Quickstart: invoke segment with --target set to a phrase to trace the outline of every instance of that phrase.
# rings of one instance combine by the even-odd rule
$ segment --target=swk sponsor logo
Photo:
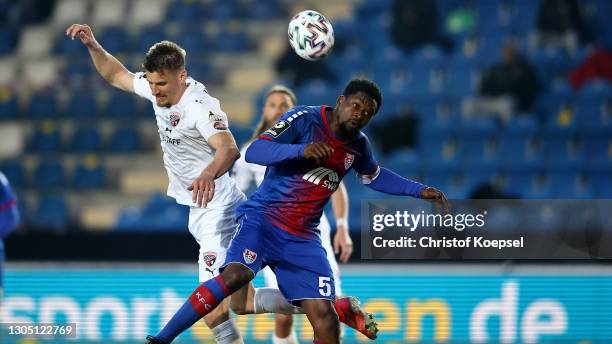
[[[338,174],[334,171],[324,167],[318,167],[305,174],[302,178],[312,183],[317,185],[321,185],[330,190],[336,190],[338,186],[339,182],[339,178]]]

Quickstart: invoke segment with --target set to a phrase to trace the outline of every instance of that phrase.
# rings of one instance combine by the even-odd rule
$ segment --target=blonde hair
[[[290,99],[294,107],[297,103],[297,98],[294,92],[289,88],[283,85],[278,84],[271,87],[266,93],[264,97],[264,103],[271,94],[278,93],[282,93],[287,95]],[[251,141],[254,140],[268,128],[271,124],[266,123],[264,116],[262,115],[260,120],[257,125],[253,135],[251,138]]]

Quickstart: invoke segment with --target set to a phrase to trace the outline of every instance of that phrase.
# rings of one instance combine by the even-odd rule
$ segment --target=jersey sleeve
[[[359,180],[362,184],[369,184],[377,178],[380,173],[380,168],[375,158],[370,144],[368,139],[364,135],[364,140],[359,157],[356,160],[356,164],[353,166],[356,172]]]
[[[20,221],[20,217],[18,209],[17,198],[8,181],[4,175],[0,172],[0,239],[5,237],[16,228]]]
[[[203,137],[207,140],[214,135],[221,132],[226,132],[230,133],[227,115],[219,107],[211,106],[203,101],[196,99],[192,105],[188,109],[188,117],[192,119],[194,127],[200,132]]]
[[[300,108],[295,108],[282,115],[278,121],[274,125],[259,136],[259,138],[285,144],[297,143],[302,133],[309,132],[307,117],[307,110],[300,110]]]
[[[237,186],[241,191],[245,192],[249,187],[254,180],[253,171],[249,168],[249,164],[245,160],[246,151],[249,145],[245,145],[241,150],[241,155],[239,159],[235,163],[232,172]]]
[[[139,72],[134,75],[133,82],[134,92],[139,96],[153,102],[154,101],[154,97],[152,93],[148,82],[143,72]]]

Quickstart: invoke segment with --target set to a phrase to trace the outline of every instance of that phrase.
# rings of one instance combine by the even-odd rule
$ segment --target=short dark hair
[[[377,113],[380,108],[382,104],[382,95],[380,90],[378,86],[372,81],[367,79],[359,78],[352,78],[348,83],[343,92],[344,97],[348,97],[359,92],[364,92],[365,94],[376,102],[377,106],[374,113]]]
[[[143,64],[144,69],[149,72],[160,72],[164,70],[176,71],[185,67],[185,59],[186,53],[184,49],[174,42],[165,40],[160,42],[159,42],[150,47],[145,57]]]

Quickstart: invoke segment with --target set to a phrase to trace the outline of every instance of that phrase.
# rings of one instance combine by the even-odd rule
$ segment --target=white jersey
[[[155,113],[163,154],[164,165],[168,175],[169,183],[167,191],[167,195],[176,199],[177,203],[193,207],[192,192],[186,190],[213,159],[216,150],[206,141],[213,135],[222,132],[229,132],[227,115],[221,110],[219,101],[208,94],[205,86],[191,78],[187,78],[188,86],[178,103],[169,107],[159,107],[156,102],[144,73],[136,73],[133,82],[135,93],[152,102]],[[207,208],[224,208],[244,199],[243,193],[237,188],[233,179],[226,173],[215,180],[215,193],[212,201],[208,203]]]

